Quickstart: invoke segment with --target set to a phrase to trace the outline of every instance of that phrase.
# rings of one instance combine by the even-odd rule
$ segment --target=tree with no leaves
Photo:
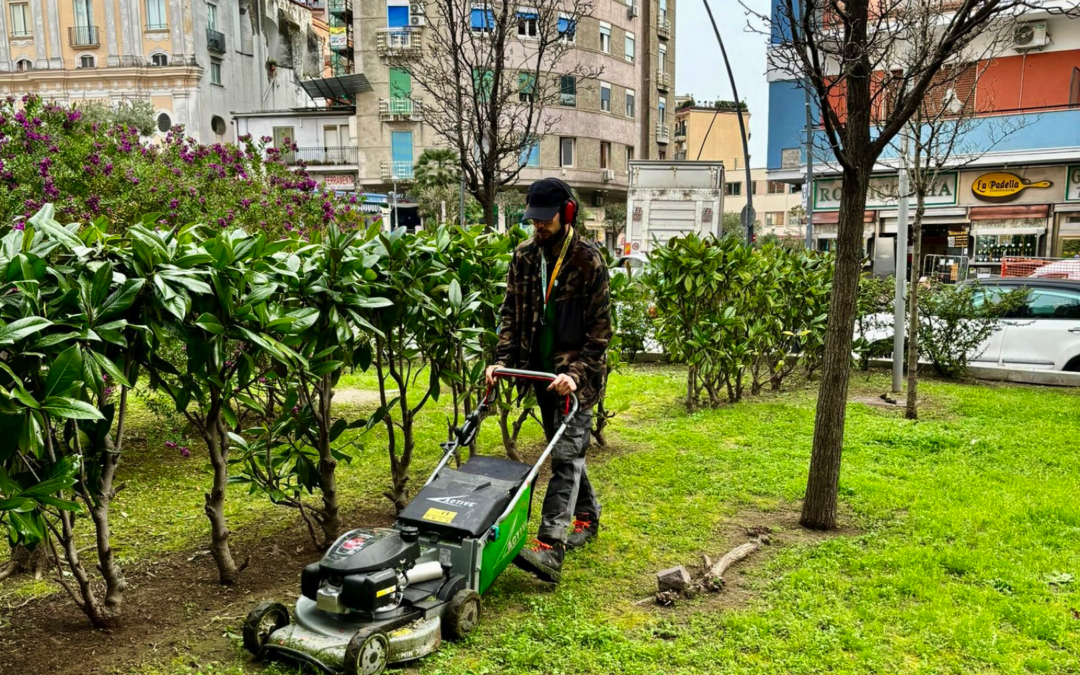
[[[837,503],[857,293],[862,264],[860,253],[864,213],[871,174],[883,152],[914,115],[945,65],[965,51],[983,32],[997,30],[1033,4],[1023,0],[780,0],[774,17],[759,15],[777,41],[769,56],[770,68],[786,75],[808,89],[819,104],[825,139],[842,173],[836,259],[809,474],[800,523],[812,529],[835,529],[837,522]],[[925,42],[913,41],[914,32],[932,23]],[[905,67],[899,71],[892,67],[901,57]]]
[[[494,228],[496,199],[500,192],[517,181],[526,157],[544,136],[556,131],[561,119],[554,107],[580,91],[584,83],[597,78],[601,70],[565,59],[574,46],[576,29],[582,19],[592,15],[592,0],[538,0],[525,9],[506,1],[480,6],[469,0],[433,0],[427,4],[421,53],[389,50],[389,65],[407,70],[421,91],[424,121],[458,154],[467,190],[482,205],[486,226]]]

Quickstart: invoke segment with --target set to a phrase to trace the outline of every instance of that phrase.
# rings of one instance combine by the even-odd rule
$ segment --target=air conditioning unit
[[[413,14],[410,18],[410,25],[414,27],[421,27],[426,24],[426,20],[425,16]]]
[[[1048,44],[1049,38],[1047,31],[1047,25],[1045,21],[1030,22],[1022,23],[1014,27],[1012,48],[1019,51],[1024,51],[1032,49],[1040,49],[1044,47]]]
[[[603,169],[602,172],[603,176],[603,180],[607,182],[613,181],[615,178],[615,173],[613,169]]]
[[[410,16],[424,16],[426,7],[423,3],[412,3],[410,6]]]
[[[628,18],[634,18],[639,16],[639,9],[635,2],[638,0],[634,0],[634,4],[628,6]]]

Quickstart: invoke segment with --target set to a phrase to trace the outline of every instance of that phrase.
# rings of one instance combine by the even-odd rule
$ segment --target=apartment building
[[[799,208],[802,202],[801,185],[768,179],[768,171],[764,168],[751,169],[751,185],[746,185],[744,156],[736,110],[710,105],[695,105],[692,97],[680,97],[680,102],[675,114],[674,141],[675,159],[723,161],[726,173],[724,214],[740,214],[747,202],[748,195],[752,195],[758,223],[754,233],[758,236],[770,234],[789,239],[801,239],[804,235],[802,216]],[[744,126],[749,139],[750,111],[743,109]]]
[[[0,95],[36,94],[68,105],[88,101],[112,104],[126,100],[147,100],[153,104],[160,134],[181,123],[188,134],[203,142],[233,141],[238,134],[230,118],[232,111],[285,109],[316,104],[301,82],[322,77],[327,66],[328,24],[317,15],[325,11],[325,0],[5,0],[0,23]]]
[[[1006,49],[994,58],[974,65],[980,75],[956,86],[969,86],[973,108],[981,123],[973,124],[957,147],[979,149],[981,154],[957,157],[956,170],[942,172],[928,197],[923,240],[923,256],[966,257],[977,274],[1000,274],[1002,256],[1073,256],[1080,253],[1080,20],[1034,8],[1015,20]],[[783,74],[770,72],[768,180],[805,185],[805,112],[803,91]],[[895,195],[898,163],[895,150],[888,150],[874,173],[864,219],[864,252],[891,265],[899,222]],[[818,156],[811,185],[814,231],[819,248],[831,248],[835,243],[841,183],[837,169]],[[994,185],[1025,186],[1021,189],[997,190]],[[775,31],[771,40],[778,45],[782,31]],[[892,268],[875,267],[876,272],[889,273]],[[925,270],[926,257],[916,265]],[[875,257],[877,248],[887,254]]]
[[[579,61],[603,70],[598,82],[566,83],[557,112],[561,120],[557,133],[541,139],[538,147],[526,156],[519,182],[523,187],[542,176],[559,176],[577,190],[592,218],[591,226],[600,228],[605,203],[625,203],[630,158],[668,158],[673,120],[674,62],[674,0],[597,0],[592,16],[581,20],[574,31],[574,48],[561,62],[570,71]],[[356,62],[374,91],[356,97],[356,119],[359,183],[367,192],[386,192],[395,177],[406,185],[422,150],[444,144],[423,119],[423,92],[413,86],[408,70],[392,68],[388,62],[392,51],[422,50],[426,31],[423,5],[405,0],[354,0],[354,29],[357,45]],[[520,9],[522,40],[527,40],[527,2]],[[482,3],[473,12],[484,12]]]

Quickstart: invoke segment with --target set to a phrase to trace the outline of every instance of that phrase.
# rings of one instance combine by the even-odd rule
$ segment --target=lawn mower
[[[320,561],[305,567],[301,575],[301,594],[292,613],[281,603],[267,601],[253,608],[243,626],[243,643],[257,657],[303,662],[331,675],[379,675],[388,665],[418,659],[438,649],[443,638],[462,639],[476,627],[481,616],[481,596],[513,560],[525,542],[537,474],[578,409],[576,395],[566,396],[563,423],[534,465],[477,454],[456,469],[447,466],[451,457],[474,441],[484,414],[495,401],[495,387],[489,387],[477,408],[442,446],[444,452],[427,482],[390,528],[355,529],[339,537]],[[555,380],[554,374],[499,368],[494,377],[542,382]]]

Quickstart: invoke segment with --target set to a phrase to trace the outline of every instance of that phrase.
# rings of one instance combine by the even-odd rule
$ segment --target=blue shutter
[[[492,9],[477,8],[473,8],[471,12],[471,27],[473,30],[486,31],[492,30],[494,25],[494,14]]]
[[[530,147],[527,166],[531,167],[540,167],[540,146],[538,141]]]
[[[393,168],[393,172],[399,179],[404,178],[411,178],[413,174],[413,133],[410,131],[393,131],[391,134],[391,145]]]
[[[518,18],[522,20],[534,20],[538,19],[538,14],[534,12],[530,11],[519,11],[517,14]]]
[[[407,27],[410,25],[409,16],[409,6],[387,6],[387,26],[391,28],[396,28]]]

